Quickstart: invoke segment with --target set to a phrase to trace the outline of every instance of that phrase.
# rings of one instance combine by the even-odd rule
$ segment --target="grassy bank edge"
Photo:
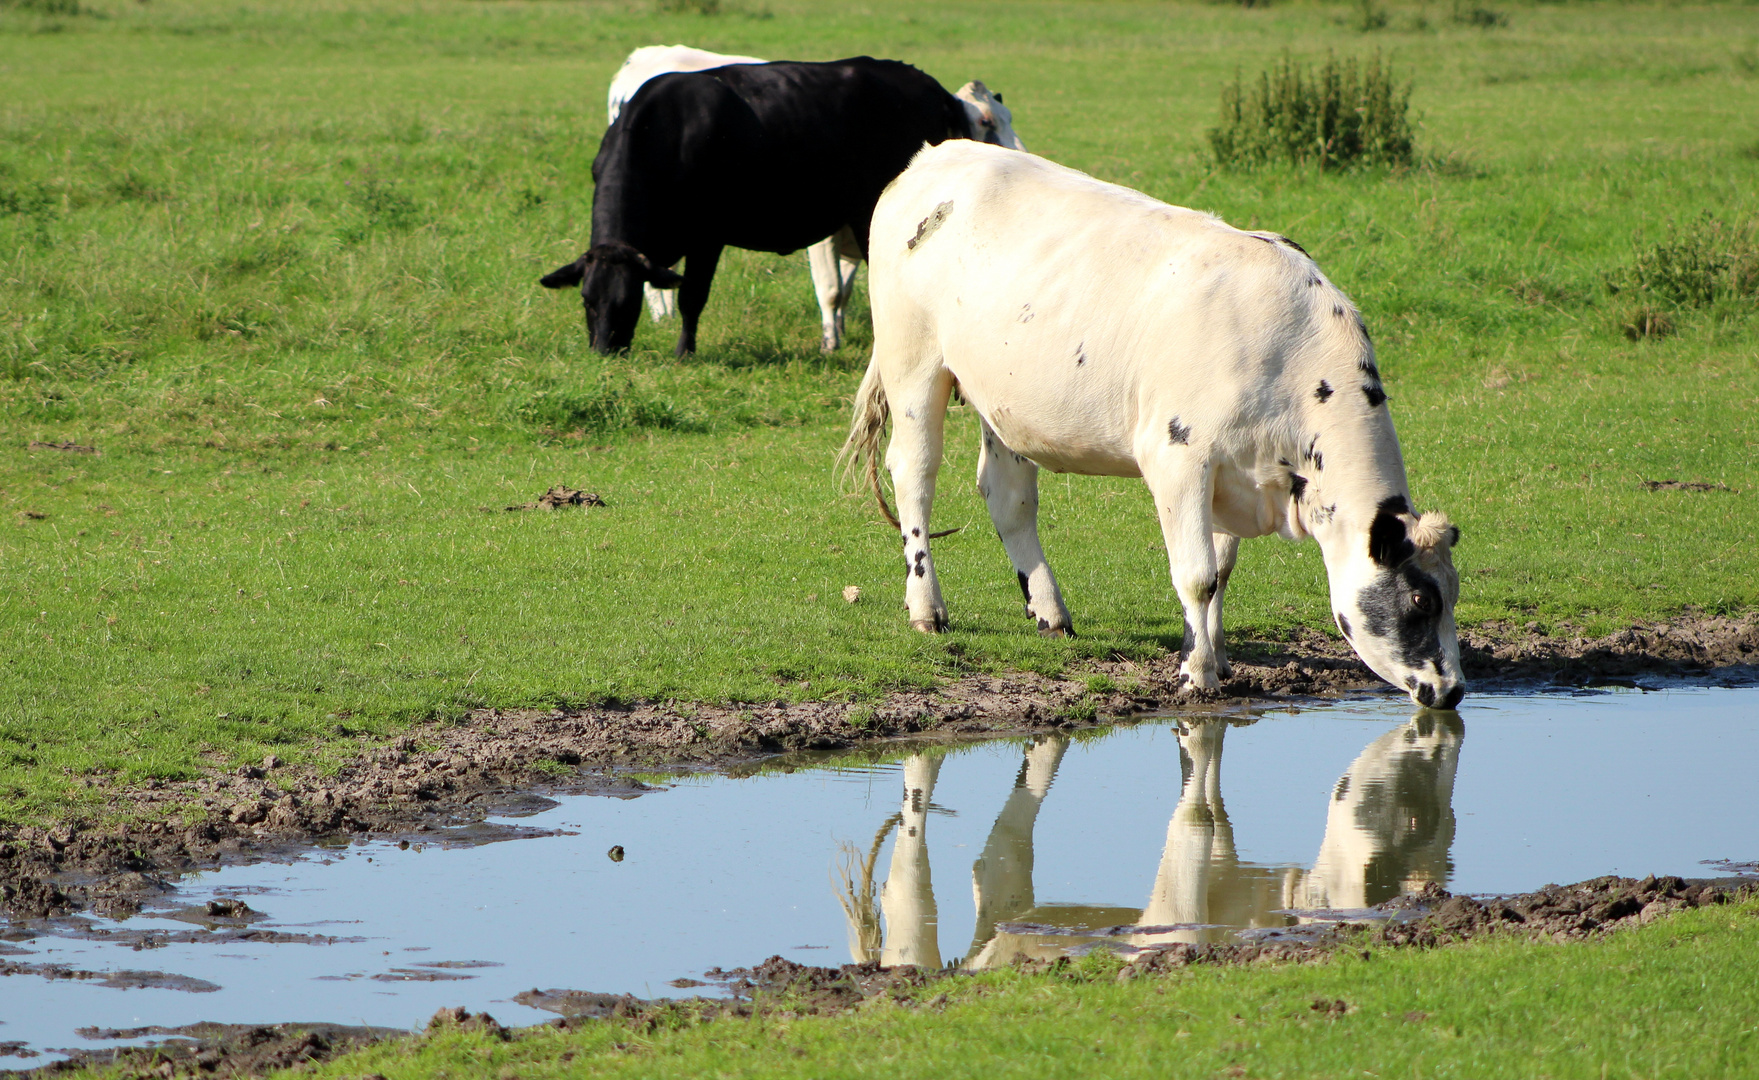
[[[649,1008],[636,1018],[503,1030],[491,1022],[435,1023],[427,1032],[338,1057],[311,1070],[320,1077],[723,1076],[1328,1076],[1351,1075],[1633,1077],[1750,1075],[1759,1062],[1759,1041],[1750,1022],[1759,1003],[1759,905],[1752,895],[1733,904],[1687,911],[1588,941],[1532,942],[1506,934],[1425,950],[1352,943],[1308,962],[1188,968],[1141,978],[1109,952],[1033,972],[1012,970],[930,980],[833,1015],[812,1015],[812,1004],[785,994],[759,1002],[749,1017],[704,1020],[687,1004]],[[119,1076],[134,1070],[122,1066],[81,1071],[83,1076]]]

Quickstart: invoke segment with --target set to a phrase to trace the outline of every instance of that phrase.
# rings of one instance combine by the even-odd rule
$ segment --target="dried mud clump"
[[[528,510],[554,510],[562,507],[571,506],[604,507],[608,505],[602,497],[595,493],[570,488],[565,485],[559,484],[553,486],[536,500],[532,502],[508,505],[503,509],[507,512],[515,512]],[[493,511],[494,507],[482,507],[486,511]]]
[[[1727,903],[1736,895],[1727,886],[1713,883],[1691,884],[1678,877],[1648,877],[1641,880],[1607,876],[1567,886],[1550,885],[1534,893],[1499,899],[1480,900],[1465,896],[1450,896],[1428,915],[1415,923],[1384,925],[1375,938],[1386,944],[1430,946],[1446,941],[1464,940],[1490,933],[1515,933],[1533,940],[1568,940],[1603,934],[1619,927],[1646,923],[1674,911]]]

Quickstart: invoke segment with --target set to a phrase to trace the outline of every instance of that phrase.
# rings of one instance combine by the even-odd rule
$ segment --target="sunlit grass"
[[[1495,940],[1435,950],[1345,952],[1326,963],[1219,969],[1201,967],[1165,978],[1116,981],[1117,963],[1103,954],[1090,956],[1060,975],[991,974],[930,985],[913,995],[908,1008],[880,1001],[851,1014],[823,1018],[783,1009],[760,1019],[692,1024],[685,1009],[663,1014],[647,1030],[606,1020],[569,1033],[538,1030],[510,1044],[458,1031],[352,1054],[320,1067],[318,1075],[410,1077],[449,1075],[732,1077],[1307,1077],[1616,1078],[1620,1080],[1746,1076],[1759,1066],[1759,1044],[1750,1021],[1759,999],[1754,960],[1759,910],[1749,904],[1698,910],[1594,943],[1561,945]]]
[[[715,16],[593,3],[276,4],[97,0],[79,13],[0,7],[0,577],[11,601],[0,613],[0,820],[97,806],[90,778],[186,775],[209,761],[349,752],[352,737],[467,708],[623,698],[744,699],[869,695],[972,668],[1057,670],[1082,656],[1149,655],[1175,645],[1179,630],[1156,526],[1138,482],[1045,476],[1044,538],[1082,638],[1042,643],[1019,614],[1018,588],[971,489],[972,418],[958,415],[936,524],[970,526],[938,547],[955,633],[933,641],[906,632],[894,546],[866,500],[836,493],[830,467],[872,332],[858,295],[847,349],[825,359],[803,258],[728,253],[692,361],[669,359],[675,328],[644,323],[630,357],[588,355],[577,300],[538,289],[535,278],[583,249],[604,84],[629,48],[661,39],[771,56],[893,55],[913,60],[951,87],[976,76],[1003,91],[1029,146],[1058,160],[1301,242],[1367,312],[1419,504],[1446,509],[1464,528],[1462,620],[1577,621],[1596,631],[1681,610],[1750,611],[1759,592],[1759,556],[1751,542],[1759,372],[1754,318],[1739,303],[1680,311],[1670,338],[1629,342],[1606,274],[1631,263],[1639,241],[1706,212],[1739,224],[1759,213],[1753,7],[1522,6],[1488,30],[1402,7],[1370,39],[1343,5],[890,4],[870,9],[725,3]],[[1414,76],[1420,168],[1332,176],[1304,170],[1214,172],[1204,135],[1235,72],[1374,49]],[[1234,627],[1250,636],[1328,624],[1316,548],[1249,543],[1228,601]],[[603,494],[608,508],[550,514],[492,512],[564,481]],[[1646,491],[1644,479],[1702,480],[1730,491]],[[96,446],[99,455],[26,448],[32,440]]]

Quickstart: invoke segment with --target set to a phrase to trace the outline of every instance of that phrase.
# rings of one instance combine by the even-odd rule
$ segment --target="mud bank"
[[[1282,940],[1270,936],[1244,943],[1162,945],[1139,951],[1115,975],[1119,981],[1147,978],[1198,965],[1230,966],[1282,962],[1321,962],[1340,949],[1433,947],[1496,935],[1517,935],[1535,942],[1588,940],[1693,907],[1725,904],[1752,895],[1753,885],[1651,877],[1640,880],[1607,876],[1567,886],[1551,885],[1537,892],[1497,898],[1457,897],[1437,887],[1372,908],[1368,924],[1343,925]],[[902,1007],[934,1009],[947,1000],[945,994],[925,995],[925,988],[969,975],[960,969],[882,968],[872,963],[817,968],[775,956],[753,967],[707,973],[729,996],[720,999],[650,1000],[565,989],[534,990],[518,995],[519,1002],[559,1014],[548,1026],[569,1029],[592,1023],[620,1023],[637,1032],[677,1023],[686,1013],[692,1022],[838,1014],[884,999]],[[290,1024],[263,1026],[206,1024],[181,1028],[89,1033],[94,1039],[169,1035],[173,1040],[156,1047],[84,1051],[37,1071],[48,1075],[92,1065],[109,1065],[137,1075],[258,1075],[336,1055],[383,1039],[412,1037],[382,1029]],[[503,1041],[518,1040],[525,1031],[504,1027],[491,1016],[454,1008],[439,1011],[427,1025],[428,1034],[463,1028]],[[1020,969],[1054,976],[1071,968],[1067,959],[1021,962]],[[1344,1002],[1315,1001],[1314,1010],[1346,1009]],[[680,979],[683,988],[712,984]]]
[[[1180,688],[1176,660],[1094,662],[1068,680],[1027,674],[966,676],[931,692],[897,692],[879,703],[707,704],[657,702],[539,711],[484,710],[457,723],[425,725],[325,777],[276,759],[191,781],[118,789],[106,794],[129,825],[97,827],[77,821],[0,831],[0,906],[14,918],[42,918],[87,909],[118,917],[130,914],[178,873],[240,859],[274,858],[320,840],[362,835],[420,840],[438,830],[548,804],[536,791],[564,791],[633,796],[646,788],[627,774],[635,768],[735,768],[786,750],[834,750],[906,735],[959,738],[1082,726],[1172,707],[1219,708],[1388,691],[1340,641],[1312,631],[1291,642],[1236,644],[1233,676],[1215,693]],[[1466,672],[1477,688],[1633,685],[1646,678],[1685,678],[1731,684],[1759,682],[1759,613],[1739,619],[1702,617],[1631,628],[1597,640],[1573,635],[1565,624],[1549,637],[1530,627],[1490,626],[1462,635]],[[1106,674],[1115,690],[1093,691],[1089,677]]]

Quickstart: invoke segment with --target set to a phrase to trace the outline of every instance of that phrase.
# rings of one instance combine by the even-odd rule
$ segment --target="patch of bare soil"
[[[595,493],[570,488],[563,484],[553,486],[535,501],[526,503],[509,505],[503,509],[508,512],[515,512],[534,509],[553,510],[563,507],[570,506],[604,507],[608,505],[602,497]],[[481,507],[484,512],[493,512],[495,507]]]
[[[0,907],[15,918],[48,918],[84,909],[124,917],[167,888],[166,876],[240,859],[270,858],[320,839],[363,835],[428,840],[444,827],[449,842],[477,842],[519,831],[481,824],[485,817],[547,806],[536,790],[633,796],[647,789],[626,775],[632,768],[736,768],[777,752],[842,749],[898,736],[963,738],[1081,726],[1167,708],[1198,709],[1388,691],[1339,640],[1310,631],[1289,643],[1247,642],[1236,646],[1233,673],[1217,693],[1180,688],[1176,659],[1094,662],[1083,674],[1105,673],[1122,689],[1092,693],[1085,678],[1055,679],[1032,674],[967,675],[932,691],[896,692],[876,705],[835,702],[692,704],[667,701],[544,710],[482,710],[459,722],[424,726],[327,776],[270,757],[260,764],[191,781],[113,790],[109,799],[133,825],[100,828],[77,821],[0,831]],[[1733,684],[1759,680],[1759,613],[1736,619],[1711,616],[1640,625],[1595,640],[1573,634],[1567,623],[1546,634],[1539,625],[1485,627],[1462,635],[1462,660],[1475,689],[1624,684],[1675,676]],[[191,806],[202,810],[194,825],[179,821]]]
[[[294,1023],[259,1025],[200,1023],[178,1027],[145,1027],[129,1029],[81,1028],[78,1033],[88,1040],[135,1040],[152,1037],[161,1040],[154,1046],[92,1050],[84,1048],[62,1051],[73,1056],[33,1071],[37,1075],[62,1073],[95,1066],[117,1065],[121,1075],[131,1077],[213,1076],[217,1077],[256,1076],[324,1060],[389,1038],[406,1037],[407,1033],[397,1029]]]
[[[1694,883],[1675,877],[1636,879],[1604,877],[1567,886],[1552,885],[1533,893],[1497,898],[1456,897],[1437,887],[1381,905],[1371,926],[1342,926],[1326,934],[1233,943],[1163,945],[1138,953],[1115,975],[1119,981],[1151,977],[1196,965],[1234,966],[1267,962],[1320,962],[1339,950],[1379,947],[1432,947],[1493,935],[1519,935],[1536,942],[1581,940],[1644,924],[1682,909],[1727,903],[1751,895],[1753,886],[1720,882]],[[924,989],[967,975],[958,969],[882,968],[874,963],[815,968],[775,956],[753,967],[705,973],[730,994],[726,999],[654,1000],[573,990],[531,990],[515,997],[519,1003],[559,1014],[549,1026],[566,1030],[592,1023],[624,1024],[634,1034],[679,1024],[766,1016],[780,1019],[847,1012],[883,999],[904,1008],[937,1009],[949,999],[944,992],[925,996]],[[112,1063],[135,1075],[256,1075],[323,1058],[364,1043],[403,1035],[386,1030],[305,1025],[262,1027],[206,1024],[184,1028],[80,1033],[92,1038],[120,1038],[167,1033],[184,1037],[175,1047],[80,1052],[80,1057],[41,1070],[51,1072],[93,1063]],[[487,1014],[452,1008],[439,1011],[428,1024],[428,1034],[462,1029],[510,1043],[537,1029],[508,1029]],[[1021,962],[1024,970],[1083,978],[1066,959]],[[1352,1008],[1346,1001],[1321,999],[1311,1005],[1314,1011],[1343,1014]]]

